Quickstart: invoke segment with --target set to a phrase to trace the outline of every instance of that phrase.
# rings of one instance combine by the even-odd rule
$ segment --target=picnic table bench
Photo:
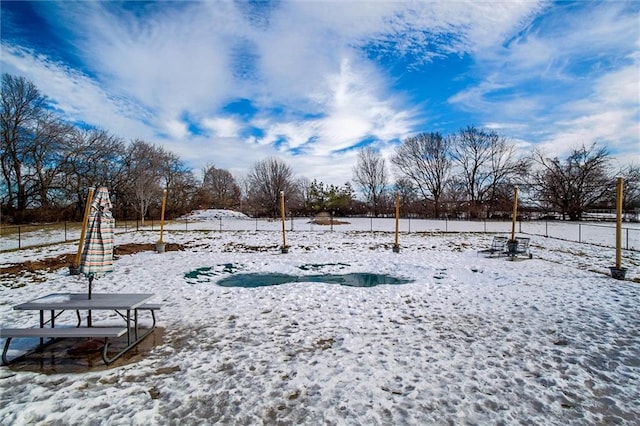
[[[52,342],[56,339],[67,338],[104,338],[104,344],[102,354],[103,360],[107,365],[111,363],[121,355],[121,352],[112,357],[108,356],[109,339],[117,338],[127,334],[127,328],[121,327],[75,327],[71,328],[8,328],[0,330],[0,336],[6,339],[2,354],[2,361],[7,366],[10,362],[7,358],[7,353],[10,344],[13,338],[44,338],[53,339],[49,342]]]
[[[87,294],[53,294],[32,301],[14,306],[15,310],[40,310],[40,326],[32,328],[5,328],[0,331],[0,338],[5,338],[5,343],[2,355],[2,361],[5,365],[27,355],[31,352],[23,354],[9,361],[6,355],[13,338],[40,338],[40,344],[36,349],[40,349],[62,338],[85,338],[104,339],[102,354],[103,361],[107,365],[113,362],[154,331],[156,324],[155,311],[161,309],[161,305],[157,303],[144,303],[154,295],[146,294],[94,294],[92,299],[88,299]],[[112,310],[125,320],[125,326],[117,327],[81,327],[81,321],[80,310],[100,310]],[[55,319],[66,310],[75,310],[79,321],[75,327],[55,327]],[[138,319],[138,311],[150,311],[152,319],[152,325],[141,335],[139,334]],[[109,355],[109,346],[111,340],[127,335],[127,343],[126,347],[114,355]],[[44,311],[50,311],[51,319],[45,322],[44,317]],[[133,310],[133,319],[130,317]]]

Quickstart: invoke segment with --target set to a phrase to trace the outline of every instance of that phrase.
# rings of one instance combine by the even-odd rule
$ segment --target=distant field
[[[615,247],[615,223],[604,222],[525,221],[516,223],[516,233],[555,238],[610,247]],[[0,251],[4,251],[57,243],[77,241],[80,237],[81,223],[55,223],[48,224],[17,226],[4,226],[0,228]],[[180,219],[166,222],[164,228],[167,233],[190,231],[251,231],[282,232],[282,224],[281,220],[265,219],[255,219],[244,217],[199,215],[198,217]],[[512,223],[508,221],[479,221],[411,219],[403,218],[398,221],[398,230],[399,234],[414,233],[450,232],[498,233],[510,235]],[[334,218],[334,223],[319,225],[310,218],[288,218],[285,222],[286,232],[306,231],[317,232],[380,232],[395,233],[395,218]],[[622,248],[632,250],[640,250],[640,223],[624,223],[622,230]],[[146,221],[144,225],[137,221],[116,222],[116,234],[141,230],[148,231],[160,231],[159,221]]]

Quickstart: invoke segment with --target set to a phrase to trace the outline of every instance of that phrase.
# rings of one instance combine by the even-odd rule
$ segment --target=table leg
[[[131,343],[131,331],[130,324],[131,310],[128,309],[127,312],[127,316],[126,320],[127,326],[127,342],[129,346]]]
[[[40,328],[44,328],[44,310],[40,310]],[[40,346],[43,346],[44,344],[44,339],[42,336],[40,339]]]
[[[136,308],[134,311],[134,336],[135,340],[138,340],[138,311]]]

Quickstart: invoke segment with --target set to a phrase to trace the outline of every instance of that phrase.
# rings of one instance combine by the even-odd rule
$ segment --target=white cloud
[[[178,139],[176,140],[185,139],[189,135],[188,126],[183,122],[178,120],[170,119],[165,124],[165,128],[169,135],[173,139]]]
[[[403,103],[394,95],[389,95],[382,78],[366,63],[353,64],[350,59],[343,58],[339,72],[328,76],[311,96],[317,104],[319,110],[324,112],[321,117],[309,119],[297,119],[284,122],[261,119],[254,122],[255,126],[267,129],[265,136],[258,141],[262,143],[281,143],[281,147],[291,149],[303,147],[309,155],[327,156],[337,151],[348,149],[365,138],[386,140],[401,138],[410,132],[413,123],[411,112],[395,107]]]
[[[545,141],[546,145],[556,145],[565,149],[552,148],[556,152],[565,154],[573,147],[584,144],[588,146],[592,143],[606,144],[614,156],[624,163],[637,162],[640,154],[640,121],[640,76],[637,71],[640,67],[640,55],[634,55],[632,64],[604,74],[590,83],[591,90],[583,99],[566,101],[557,111],[555,117],[564,117],[554,122]]]
[[[118,136],[129,138],[152,138],[153,132],[144,122],[150,118],[148,112],[138,106],[134,100],[115,97],[109,93],[95,81],[85,75],[62,64],[52,61],[48,58],[26,49],[2,44],[2,56],[3,72],[24,76],[35,84],[43,94],[51,100],[62,115],[67,121],[89,123],[108,130]]]
[[[43,92],[52,97],[66,116],[98,125],[126,139],[141,138],[164,145],[196,168],[209,164],[245,172],[256,160],[276,154],[297,165],[303,174],[342,183],[349,178],[356,157],[347,149],[365,139],[389,142],[420,130],[419,111],[395,86],[385,61],[377,62],[376,54],[390,63],[405,55],[419,64],[449,53],[474,59],[473,79],[480,75],[482,81],[451,97],[450,102],[481,122],[493,123],[521,140],[567,140],[575,137],[600,135],[620,147],[630,145],[626,138],[638,129],[637,98],[633,98],[638,61],[627,58],[627,69],[621,70],[618,64],[593,61],[594,71],[585,81],[577,81],[572,74],[573,58],[598,57],[599,52],[627,52],[630,46],[638,50],[636,15],[619,12],[626,6],[617,4],[588,8],[584,14],[555,14],[547,2],[453,2],[395,1],[297,2],[274,3],[220,2],[160,2],[140,6],[142,13],[124,12],[116,2],[60,2],[48,17],[63,34],[73,30],[77,37],[70,42],[79,49],[71,53],[84,61],[85,72],[75,71],[38,54],[3,44],[2,66],[9,72],[13,69],[33,80]],[[258,110],[255,116],[234,115],[221,107],[238,98],[249,99]],[[264,136],[258,139],[239,136],[249,125],[264,130]],[[189,132],[190,123],[212,131],[209,137]],[[544,27],[535,19],[542,10],[551,23]],[[569,132],[574,128],[586,129],[581,134]]]
[[[313,179],[315,178],[327,184],[331,184],[341,186],[348,182],[353,183],[353,167],[356,163],[357,159],[357,154],[354,150],[338,155],[334,154],[328,155],[298,156],[293,157],[287,156],[283,157],[294,170],[298,176]]]
[[[260,127],[267,129],[264,137],[257,139],[256,142],[260,144],[274,145],[278,144],[281,150],[298,148],[310,141],[317,132],[317,122],[313,121],[281,122],[276,122],[272,123],[266,120],[259,120]]]
[[[180,12],[170,7],[146,16],[141,21],[136,15],[113,12],[108,2],[103,7],[91,6],[86,8],[73,6],[72,23],[82,35],[78,42],[80,53],[89,67],[112,92],[135,98],[143,105],[167,115],[178,115],[185,111],[199,111],[218,106],[221,100],[228,96],[232,76],[230,66],[229,40],[235,34],[223,32],[231,28],[227,25],[219,26],[234,20],[233,8],[228,7],[226,3],[220,3],[217,9],[187,4]]]
[[[502,48],[483,50],[476,53],[477,63],[474,72],[483,77],[480,81],[450,97],[450,102],[484,122],[493,123],[499,121],[501,127],[514,137],[539,143],[539,147],[553,155],[564,155],[577,145],[596,142],[607,144],[614,152],[637,155],[640,151],[638,144],[640,107],[640,82],[638,54],[640,29],[637,24],[638,7],[625,2],[587,3],[577,9],[574,4],[560,4],[545,13],[544,19],[534,22]]]
[[[635,60],[634,64],[606,74],[594,82],[592,93],[586,99],[568,103],[564,105],[566,120],[556,122],[555,133],[551,135],[548,142],[566,146],[574,146],[582,143],[589,145],[594,142],[606,144],[614,151],[614,155],[626,162],[637,161],[640,154],[640,123],[638,119],[640,115],[640,80],[638,74],[640,67],[640,61]]]
[[[367,63],[359,63],[343,57],[339,72],[330,76],[325,80],[328,87],[324,92],[325,96],[323,103],[326,115],[320,122],[320,139],[314,147],[317,153],[324,154],[348,148],[356,144],[364,138],[380,139],[384,140],[401,138],[409,132],[413,124],[411,112],[405,108],[397,107],[404,104],[397,95],[390,95],[390,90],[386,88],[383,77]]]
[[[217,117],[215,118],[207,118],[202,121],[202,125],[206,128],[214,132],[214,136],[222,138],[237,138],[241,129],[241,125],[235,119],[226,117]]]

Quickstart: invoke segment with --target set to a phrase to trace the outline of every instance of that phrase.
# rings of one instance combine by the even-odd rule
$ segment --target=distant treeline
[[[492,130],[467,127],[452,135],[425,132],[408,138],[398,145],[389,162],[370,146],[361,149],[353,169],[353,185],[348,181],[342,186],[324,184],[321,179],[295,176],[291,167],[279,158],[269,158],[256,162],[246,176],[234,177],[229,171],[211,166],[204,168],[199,180],[175,153],[143,140],[126,141],[102,129],[66,123],[35,85],[27,79],[4,73],[2,77],[2,104],[0,123],[2,132],[0,201],[3,221],[16,223],[81,219],[89,187],[105,186],[109,189],[116,217],[120,219],[141,219],[158,217],[163,189],[168,191],[165,217],[173,218],[198,208],[236,209],[253,216],[278,216],[280,195],[285,194],[287,215],[312,215],[323,211],[340,216],[393,214],[397,196],[402,206],[402,214],[418,217],[463,217],[476,218],[509,217],[513,200],[513,187],[520,187],[522,208],[557,214],[573,220],[581,219],[583,213],[594,208],[612,208],[615,202],[615,176],[624,176],[626,180],[624,205],[627,210],[638,207],[640,198],[640,170],[634,165],[613,171],[607,147],[595,146],[574,148],[566,158],[550,158],[538,150],[521,157],[512,142]],[[359,190],[362,200],[355,196]]]

